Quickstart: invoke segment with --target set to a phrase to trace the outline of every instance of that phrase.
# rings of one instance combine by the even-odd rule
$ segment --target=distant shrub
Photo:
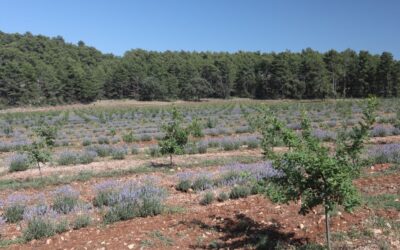
[[[202,126],[199,121],[198,119],[194,119],[191,124],[189,128],[190,128],[190,130],[191,134],[195,137],[204,137],[204,134],[202,130]]]
[[[66,226],[64,221],[60,222],[63,223],[60,227],[57,222],[58,214],[53,210],[49,208],[44,206],[39,207],[34,207],[28,210],[24,214],[24,220],[27,224],[25,229],[23,232],[23,238],[28,241],[35,239],[39,239],[52,236],[56,233],[56,229],[62,229]]]
[[[218,201],[221,202],[225,201],[229,199],[229,195],[227,194],[228,193],[223,192],[219,193],[219,194],[217,198]]]
[[[235,139],[224,139],[221,143],[221,145],[225,151],[228,151],[235,150],[239,149],[240,146],[240,142],[238,141],[233,140]]]
[[[120,138],[116,136],[115,136],[111,138],[110,142],[113,144],[119,143],[120,142]]]
[[[122,140],[127,143],[131,143],[137,140],[132,131],[130,132],[122,135]]]
[[[138,216],[138,213],[136,209],[136,205],[133,203],[128,202],[124,202],[116,205],[112,207],[104,214],[103,219],[104,223],[108,224],[111,223],[118,221],[131,219]]]
[[[83,152],[79,155],[78,161],[79,159],[79,163],[84,164],[88,164],[94,161],[95,159],[98,155],[95,151],[87,150]]]
[[[203,154],[207,153],[208,145],[207,143],[201,142],[197,144],[197,150],[199,154]]]
[[[63,151],[63,152],[59,154],[57,161],[58,165],[73,165],[79,163],[79,155],[77,152],[67,151]]]
[[[383,137],[392,135],[396,135],[400,133],[399,129],[396,128],[392,126],[386,126],[378,124],[379,125],[374,126],[370,134],[374,137]]]
[[[252,131],[251,127],[247,126],[242,126],[240,127],[239,127],[235,129],[235,133],[239,134],[242,133],[248,133],[252,132]]]
[[[216,120],[212,118],[208,118],[206,123],[206,127],[209,128],[215,128],[217,122]]]
[[[80,214],[76,216],[72,224],[73,229],[78,229],[86,227],[90,225],[91,221],[91,217],[89,215],[85,214]]]
[[[377,145],[370,148],[367,153],[369,158],[372,159],[373,163],[379,163],[377,164],[386,163],[400,163],[400,144],[394,143],[395,144],[391,144]]]
[[[79,193],[69,186],[64,186],[57,189],[53,192],[53,203],[52,208],[57,212],[66,214],[72,211],[78,204]]]
[[[323,130],[319,129],[315,129],[317,130],[312,131],[313,136],[320,140],[325,141],[335,141],[336,139],[336,133],[335,133],[331,131]]]
[[[12,135],[13,131],[13,129],[11,125],[9,124],[4,124],[3,127],[3,133],[8,137],[10,137]]]
[[[108,137],[104,136],[100,136],[97,140],[98,143],[101,144],[109,144],[110,142]]]
[[[205,175],[200,175],[194,180],[192,185],[192,189],[196,191],[200,191],[212,188],[213,184],[213,180],[209,177]]]
[[[139,136],[139,140],[142,141],[151,141],[152,140],[152,136],[149,134],[142,134]]]
[[[119,186],[118,188],[118,183],[114,181],[106,181],[104,182],[99,184],[95,186],[95,192],[96,192],[95,196],[93,200],[93,205],[97,207],[110,206],[114,205],[116,201],[116,198],[115,198],[118,194]]]
[[[200,204],[203,205],[208,205],[212,203],[215,199],[215,197],[214,193],[210,192],[206,192],[200,201]]]
[[[116,134],[116,129],[114,128],[110,128],[108,132],[108,135],[113,136],[117,135]]]
[[[84,138],[82,142],[82,146],[88,146],[92,144],[92,140],[89,138]]]
[[[119,189],[113,197],[114,203],[104,215],[103,219],[105,223],[111,223],[116,221],[125,220],[140,216],[141,217],[153,216],[161,213],[163,209],[162,201],[164,198],[165,194],[163,190],[154,186],[147,184],[140,186],[128,184]]]
[[[131,154],[135,155],[138,154],[139,154],[139,147],[137,145],[133,145],[131,148]]]
[[[29,156],[26,154],[22,154],[18,153],[11,157],[9,165],[9,170],[10,172],[23,171],[27,170],[30,167],[31,163]]]
[[[114,148],[111,153],[112,159],[115,159],[120,160],[124,159],[127,153],[127,150],[124,148]]]
[[[192,184],[190,180],[186,180],[184,179],[179,181],[176,187],[176,189],[183,192],[187,192],[191,187]]]
[[[69,225],[68,220],[64,218],[65,219],[61,219],[54,225],[54,229],[55,233],[61,233],[65,232],[69,230]]]
[[[249,187],[245,186],[234,186],[231,191],[229,196],[231,199],[235,199],[244,198],[250,195],[251,191]]]
[[[39,239],[52,236],[55,234],[55,230],[54,225],[52,221],[46,218],[43,218],[37,217],[33,219],[28,221],[27,226],[23,234],[25,240],[28,241],[35,239]]]
[[[90,151],[93,151],[97,153],[99,157],[105,157],[110,156],[113,148],[111,146],[107,145],[95,145],[91,147],[86,148]]]
[[[23,219],[23,215],[27,205],[27,203],[29,200],[28,196],[19,194],[13,194],[8,196],[3,205],[3,216],[9,224],[10,223],[15,223],[20,221]]]
[[[161,154],[159,146],[152,146],[148,148],[148,153],[149,151],[150,156],[155,157],[161,156]]]

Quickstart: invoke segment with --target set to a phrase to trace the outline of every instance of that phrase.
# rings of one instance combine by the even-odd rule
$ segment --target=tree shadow
[[[206,245],[197,243],[198,244],[189,246],[194,249],[236,249],[240,248],[249,249],[247,248],[264,249],[268,250],[270,249],[285,248],[285,246],[300,246],[308,242],[309,238],[295,238],[293,232],[287,233],[283,232],[280,224],[276,221],[274,221],[269,225],[262,224],[257,222],[243,214],[237,214],[234,219],[229,218],[225,218],[219,222],[215,226],[211,226],[199,220],[193,220],[189,222],[190,226],[196,226],[205,230],[214,231],[222,233],[222,236],[215,240],[211,243]],[[210,216],[213,219],[221,219],[221,217]]]
[[[174,164],[172,165],[169,163],[155,162],[151,161],[150,163],[150,167],[155,168],[170,168],[175,166]]]

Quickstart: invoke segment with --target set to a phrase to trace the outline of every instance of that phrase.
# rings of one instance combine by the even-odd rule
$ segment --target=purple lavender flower
[[[30,201],[30,197],[24,194],[12,194],[7,197],[7,198],[3,203],[2,205],[5,206],[21,205],[25,205]]]
[[[313,136],[323,141],[335,141],[337,136],[335,132],[324,130],[318,129],[316,129],[312,131]]]
[[[248,181],[252,179],[258,181],[274,177],[279,175],[279,172],[273,168],[270,162],[260,162],[262,163],[243,164],[239,163],[235,163],[227,165],[223,167],[222,166],[219,183],[221,185],[230,185],[243,184]]]
[[[368,157],[373,159],[375,163],[400,163],[400,144],[396,143],[391,144],[378,145],[371,147],[368,151]]]

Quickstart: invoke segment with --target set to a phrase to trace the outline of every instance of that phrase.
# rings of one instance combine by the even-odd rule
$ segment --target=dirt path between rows
[[[42,175],[47,176],[56,174],[63,175],[77,173],[81,171],[89,171],[98,172],[112,170],[122,170],[142,166],[146,164],[151,165],[164,165],[169,163],[169,159],[166,157],[146,159],[144,160],[137,159],[133,156],[130,156],[123,160],[110,160],[95,162],[88,164],[81,164],[70,166],[44,166],[42,169]],[[187,163],[194,164],[200,163],[206,159],[209,160],[232,157],[233,156],[254,156],[261,157],[261,150],[257,149],[255,150],[225,151],[212,153],[188,155],[184,155],[174,156],[174,163],[178,165]],[[40,175],[38,169],[28,169],[27,171],[8,173],[0,177],[0,179],[21,179],[39,177]]]

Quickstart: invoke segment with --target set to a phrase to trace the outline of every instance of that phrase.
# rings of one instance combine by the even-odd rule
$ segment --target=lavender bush
[[[30,167],[31,163],[29,156],[26,154],[16,153],[18,154],[13,155],[9,160],[9,170],[10,172],[23,171],[27,170]]]
[[[66,214],[72,211],[78,203],[79,199],[79,192],[73,189],[71,186],[67,185],[68,186],[63,186],[57,189],[53,192],[53,203],[52,208],[57,212]]]
[[[279,172],[273,168],[270,162],[262,162],[260,163],[244,164],[238,163],[230,164],[225,166],[220,170],[221,174],[217,181],[218,185],[232,186],[234,185],[243,184],[250,181],[259,181],[267,179],[279,175]]]
[[[124,159],[127,154],[128,153],[126,148],[122,147],[117,147],[119,148],[113,148],[112,152],[111,153],[112,159],[116,159],[120,160]]]
[[[120,184],[116,181],[112,180],[108,180],[108,181],[103,182],[94,186],[95,194],[94,200],[93,201],[93,205],[98,207],[107,206],[113,206],[116,201],[116,199],[114,198],[117,194],[120,188]]]
[[[23,236],[26,241],[29,241],[34,239],[38,239],[51,236],[55,234],[57,226],[59,219],[59,214],[48,206],[35,206],[37,207],[32,207],[26,210],[23,216],[26,227],[23,232]]]
[[[371,147],[368,151],[368,157],[375,163],[400,163],[400,144],[396,143],[391,144],[378,145]]]
[[[3,212],[3,216],[9,224],[10,223],[15,223],[20,221],[23,219],[23,215],[26,207],[29,200],[29,197],[25,195],[21,194],[11,194],[13,195],[9,195],[2,205]]]
[[[336,134],[336,133],[331,131],[318,129],[316,129],[312,131],[312,135],[320,140],[325,141],[332,141],[336,140],[337,135]]]
[[[111,192],[107,198],[110,201],[107,203],[112,205],[105,214],[103,219],[105,223],[110,223],[121,220],[125,220],[139,216],[143,217],[155,215],[161,213],[163,207],[162,202],[166,195],[164,190],[148,183],[142,184],[132,182],[117,186],[115,192]],[[109,183],[104,186],[109,186]],[[111,187],[115,188],[112,184]]]
[[[396,135],[400,133],[399,130],[391,125],[389,126],[387,126],[379,124],[375,126],[374,126],[371,132],[371,136],[376,137],[383,137],[392,135]]]

